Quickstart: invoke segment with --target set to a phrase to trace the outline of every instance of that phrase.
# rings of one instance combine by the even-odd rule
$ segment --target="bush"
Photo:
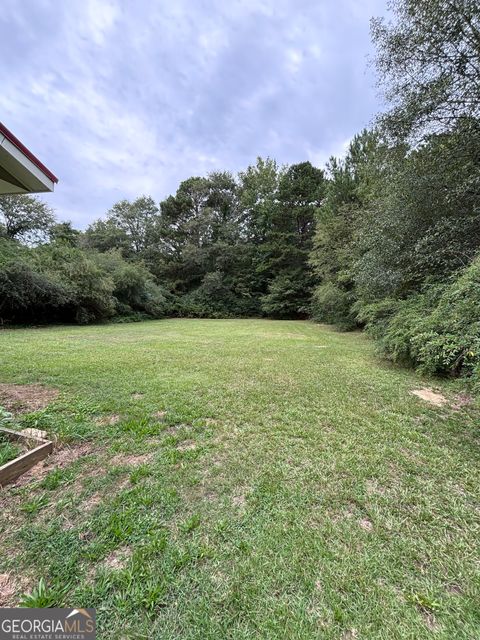
[[[130,319],[165,316],[171,309],[170,295],[154,282],[150,272],[140,263],[126,262],[117,249],[103,255],[91,250],[84,250],[62,240],[34,248],[29,248],[12,241],[0,239],[0,323],[35,324],[54,322],[72,322],[82,324],[110,319],[115,316],[124,316]]]
[[[55,313],[69,301],[69,295],[65,288],[60,283],[52,281],[47,275],[37,272],[29,265],[22,262],[8,262],[0,267],[0,324],[15,323],[20,324],[39,323],[51,321],[51,315]]]
[[[388,324],[392,318],[398,311],[401,303],[397,300],[387,298],[376,303],[365,305],[358,301],[352,306],[352,313],[355,313],[355,318],[357,323],[365,328],[370,336],[376,339],[380,339],[386,332]]]
[[[85,251],[62,244],[53,244],[36,249],[33,255],[38,270],[53,282],[57,283],[66,293],[66,300],[50,317],[50,321],[73,322],[84,324],[109,318],[114,315],[115,309],[114,300],[112,295],[114,287],[113,281],[106,273],[102,271],[91,257]]]
[[[259,310],[255,300],[241,291],[236,291],[229,278],[221,271],[206,273],[199,287],[177,299],[174,314],[184,317],[199,317],[222,318],[241,317],[258,315]]]
[[[366,322],[369,333],[379,339],[380,348],[387,357],[393,361],[412,365],[424,372],[436,375],[461,376],[473,376],[476,383],[480,380],[480,256],[472,264],[454,277],[448,285],[433,285],[427,288],[421,293],[400,301],[387,301],[366,307],[361,311],[360,316]]]
[[[93,253],[95,261],[104,273],[109,274],[113,281],[113,293],[116,314],[120,316],[132,316],[140,317],[144,315],[156,318],[164,317],[168,309],[167,294],[163,289],[154,283],[151,274],[142,263],[127,262],[122,256],[119,250],[113,250],[103,254]]]

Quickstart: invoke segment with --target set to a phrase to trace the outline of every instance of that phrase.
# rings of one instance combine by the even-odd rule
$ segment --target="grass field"
[[[411,372],[386,365],[375,357],[372,344],[359,333],[342,334],[312,323],[251,320],[168,320],[138,324],[1,331],[0,336],[0,382],[39,383],[59,389],[60,395],[48,408],[22,416],[20,427],[39,427],[68,445],[26,482],[0,491],[0,566],[7,602],[19,603],[21,591],[32,593],[28,604],[96,607],[101,638],[223,639],[270,638],[373,639],[480,638],[480,453],[478,405],[458,401],[456,384],[423,379]],[[435,387],[447,398],[443,406],[434,406],[410,393],[424,386]],[[36,588],[41,577],[46,588]]]

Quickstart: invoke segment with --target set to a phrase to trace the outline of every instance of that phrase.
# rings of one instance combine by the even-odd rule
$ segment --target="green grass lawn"
[[[22,451],[20,446],[13,444],[7,440],[2,438],[2,434],[0,432],[0,467],[20,455]]]
[[[28,483],[0,491],[0,572],[14,583],[10,601],[19,603],[22,590],[32,593],[42,577],[47,587],[33,592],[29,605],[96,607],[101,638],[223,639],[270,638],[373,639],[480,638],[480,453],[478,404],[455,406],[456,384],[423,379],[412,372],[386,365],[374,356],[373,346],[361,333],[342,334],[312,323],[257,320],[168,320],[136,324],[1,331],[0,336],[0,382],[39,383],[60,389],[60,397],[45,409],[22,416],[20,425],[39,428],[69,445]],[[438,408],[409,393],[423,386],[437,387],[449,402]]]

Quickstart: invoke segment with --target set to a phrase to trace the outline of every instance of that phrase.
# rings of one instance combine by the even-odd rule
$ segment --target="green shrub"
[[[92,254],[97,265],[112,278],[114,287],[112,292],[115,302],[116,315],[131,317],[150,317],[159,318],[165,316],[168,309],[167,294],[163,289],[154,283],[151,274],[142,263],[127,262],[122,256],[120,250],[111,250],[104,254]]]
[[[21,324],[56,322],[71,322],[82,324],[110,319],[115,316],[125,316],[130,318],[163,317],[169,310],[168,294],[154,282],[150,272],[140,263],[126,262],[118,250],[102,254],[89,250],[84,250],[62,241],[34,248],[25,247],[14,242],[0,239],[0,323]]]
[[[454,276],[448,285],[433,285],[427,288],[421,293],[400,301],[387,300],[365,307],[359,311],[359,318],[366,322],[367,330],[372,336],[378,339],[381,350],[392,361],[412,365],[422,371],[433,375],[472,376],[476,384],[480,377],[480,256],[470,266]]]
[[[0,323],[15,323],[19,324],[40,323],[51,320],[59,308],[68,303],[70,299],[69,293],[62,283],[53,281],[47,274],[38,272],[30,265],[20,261],[7,263],[0,265]]]
[[[385,334],[388,325],[393,316],[398,312],[400,304],[398,300],[387,298],[378,302],[366,305],[358,301],[352,306],[352,313],[355,313],[356,322],[361,326],[365,327],[370,336],[376,339],[380,339]]]
[[[205,274],[199,287],[188,293],[176,299],[172,312],[176,315],[183,317],[198,317],[223,318],[251,316],[260,314],[256,300],[240,291],[236,290],[228,277],[222,271],[215,271]]]

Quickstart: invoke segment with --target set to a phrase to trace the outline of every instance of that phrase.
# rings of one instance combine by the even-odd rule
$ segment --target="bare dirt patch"
[[[467,394],[458,394],[455,398],[454,404],[453,402],[451,406],[453,410],[459,411],[465,407],[470,406],[473,402],[473,398]]]
[[[182,431],[185,433],[190,432],[192,428],[192,425],[188,423],[177,423],[166,426],[159,432],[158,436],[149,440],[151,442],[157,444],[161,443],[163,436],[174,436]]]
[[[56,389],[38,384],[21,385],[5,383],[0,383],[0,405],[4,407],[9,411],[15,414],[29,413],[43,409],[56,399],[60,392]]]
[[[178,423],[170,426],[162,431],[162,435],[175,435],[180,431],[183,429],[188,429],[192,426],[187,424],[182,423]]]
[[[173,425],[162,431],[162,434],[167,435],[173,436],[174,435],[180,430],[181,426],[182,425]]]
[[[18,607],[19,605],[18,601],[21,594],[30,591],[32,587],[32,577],[25,575],[15,575],[11,573],[0,574],[0,607]]]
[[[352,502],[347,502],[344,506],[337,509],[326,509],[323,513],[323,515],[329,518],[332,523],[341,523],[355,518],[357,514],[357,509],[356,505]],[[317,522],[317,518],[315,518],[315,522]]]
[[[112,458],[109,462],[110,465],[115,466],[137,466],[143,464],[147,462],[151,459],[152,455],[151,453],[147,454],[136,455],[128,454],[118,454]]]
[[[167,413],[166,411],[157,411],[152,414],[152,417],[160,421],[162,421],[165,417]]]
[[[382,496],[386,494],[385,488],[375,479],[368,479],[366,482],[366,489],[367,495],[372,496],[378,495]]]
[[[97,492],[86,498],[82,502],[82,507],[85,512],[89,513],[95,509],[102,501],[102,496]]]
[[[218,493],[213,490],[208,486],[203,483],[187,488],[181,493],[186,502],[196,502],[202,501],[206,503],[216,503],[219,499]]]
[[[434,389],[424,387],[419,389],[413,390],[410,393],[427,402],[432,405],[441,407],[447,403],[447,399],[440,393],[433,390]]]
[[[111,415],[100,416],[94,419],[95,423],[99,426],[105,426],[114,425],[118,423],[121,419],[121,416],[118,414],[109,414]]]
[[[245,495],[241,494],[237,495],[232,498],[232,504],[237,507],[241,509],[244,509],[246,504],[246,499]]]
[[[359,522],[360,527],[366,531],[370,532],[371,531],[373,530],[373,526],[372,522],[368,519],[366,518],[362,518]]]
[[[0,607],[4,607],[10,605],[16,592],[16,590],[13,579],[9,573],[0,574]]]
[[[110,569],[119,570],[124,569],[129,559],[132,555],[132,550],[128,547],[122,547],[112,552],[104,561],[104,566]]]
[[[177,444],[176,449],[183,452],[185,451],[189,451],[197,449],[196,448],[196,443],[192,440],[186,440]]]
[[[207,502],[211,502],[212,503],[217,501],[218,499],[218,495],[216,492],[209,490],[204,490],[202,497],[203,500]]]
[[[136,393],[132,393],[131,398],[134,400],[139,400],[143,398],[144,396],[144,394],[139,392],[134,392]]]

